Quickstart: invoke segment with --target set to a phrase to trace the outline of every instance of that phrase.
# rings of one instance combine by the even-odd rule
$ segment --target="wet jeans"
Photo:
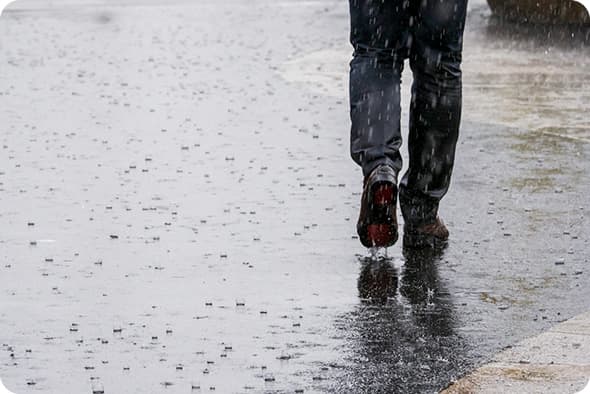
[[[349,0],[351,19],[351,42],[354,48],[354,57],[350,65],[351,156],[362,168],[364,175],[368,175],[378,164],[389,164],[398,174],[402,167],[402,160],[399,150],[402,143],[400,124],[400,91],[401,75],[405,59],[409,58],[413,79],[409,126],[409,168],[400,182],[400,204],[406,224],[417,226],[433,222],[437,214],[439,202],[448,190],[453,166],[461,113],[461,63],[462,41],[467,5],[467,0]]]

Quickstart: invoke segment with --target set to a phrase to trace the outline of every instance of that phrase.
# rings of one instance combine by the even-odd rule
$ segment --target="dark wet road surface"
[[[348,20],[345,2],[236,2],[160,5],[150,2],[121,5],[73,5],[39,10],[32,2],[1,16],[0,126],[1,258],[0,377],[15,392],[121,392],[130,393],[215,391],[220,392],[433,392],[482,362],[498,350],[588,309],[589,203],[589,116],[582,110],[590,105],[590,60],[586,40],[538,40],[538,33],[518,29],[510,33],[490,17],[484,3],[472,2],[465,42],[464,117],[453,184],[441,210],[453,236],[443,255],[403,253],[398,245],[388,251],[389,258],[371,261],[354,234],[362,177],[348,156],[348,124],[346,82]]]

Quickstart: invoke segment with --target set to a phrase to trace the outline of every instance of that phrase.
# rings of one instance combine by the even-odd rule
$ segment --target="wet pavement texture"
[[[363,179],[348,155],[349,126],[347,97],[348,11],[345,1],[177,1],[162,5],[156,1],[50,3],[20,0],[0,18],[0,296],[0,376],[7,387],[16,392],[136,393],[247,392],[434,392],[489,359],[495,352],[590,308],[589,298],[590,122],[590,36],[587,29],[517,27],[492,18],[484,1],[471,2],[465,39],[463,121],[452,187],[440,210],[452,234],[445,253],[402,251],[398,244],[373,259],[354,234]],[[409,83],[403,86],[407,114]]]

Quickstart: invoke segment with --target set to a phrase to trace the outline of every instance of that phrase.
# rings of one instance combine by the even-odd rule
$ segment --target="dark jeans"
[[[400,91],[401,75],[405,59],[409,58],[413,76],[412,95],[409,126],[409,168],[400,183],[400,203],[405,222],[411,225],[419,225],[433,222],[437,214],[439,202],[448,190],[453,166],[461,112],[461,64],[462,41],[467,5],[467,0],[350,0],[351,28],[351,42],[354,48],[354,57],[350,65],[351,157],[362,167],[364,175],[368,175],[379,164],[389,164],[398,173],[402,167],[402,159],[399,150],[402,143],[400,124]]]

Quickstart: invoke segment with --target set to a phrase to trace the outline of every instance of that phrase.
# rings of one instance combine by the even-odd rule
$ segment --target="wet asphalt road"
[[[127,393],[256,392],[435,392],[509,345],[589,309],[590,131],[590,53],[587,30],[520,28],[491,19],[485,3],[475,0],[471,5],[465,41],[464,115],[453,185],[440,210],[453,236],[444,254],[402,252],[398,244],[373,261],[354,235],[362,175],[349,158],[345,61],[349,59],[347,5],[344,1],[238,1],[159,4],[155,1],[86,3],[17,2],[0,18],[0,378],[15,392]]]

